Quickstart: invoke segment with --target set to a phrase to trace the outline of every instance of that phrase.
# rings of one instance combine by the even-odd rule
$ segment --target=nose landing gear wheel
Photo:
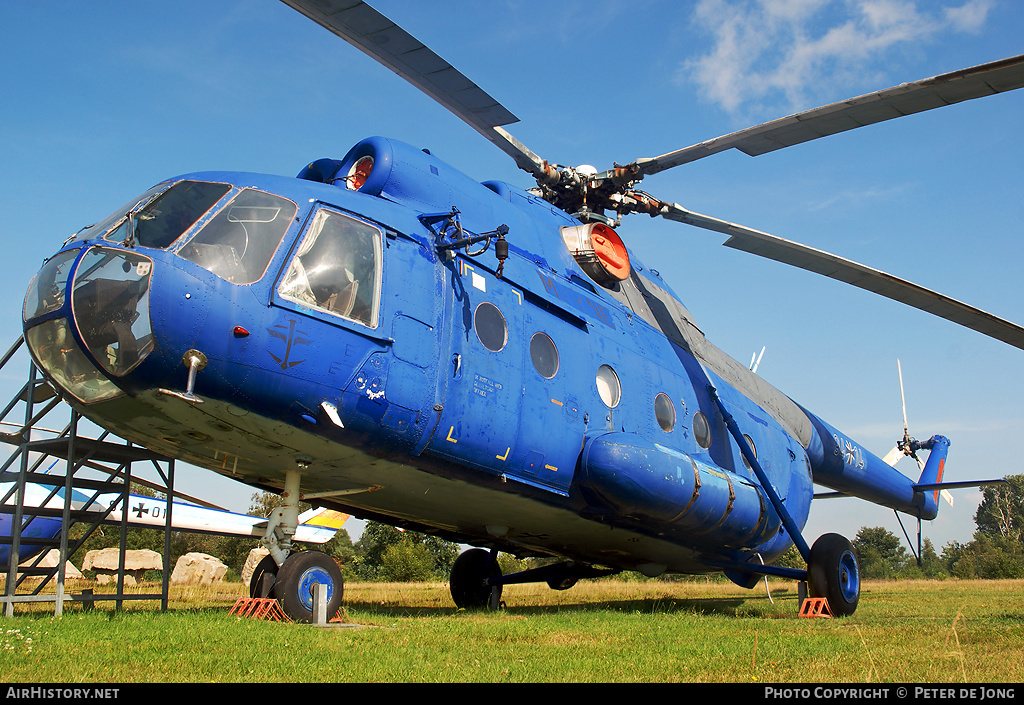
[[[324,553],[317,551],[304,551],[296,553],[292,553],[278,571],[274,591],[286,615],[297,622],[309,623],[313,622],[313,585],[320,584],[325,586],[327,591],[327,618],[331,619],[341,606],[343,594],[343,578],[336,562]]]
[[[834,616],[849,616],[855,612],[859,599],[860,585],[859,569],[852,545],[844,536],[836,534],[824,534],[816,540],[810,551],[808,563],[808,587],[812,597],[823,597],[827,599],[830,610]]]
[[[258,563],[251,576],[250,581],[250,598],[274,598],[274,588],[278,571],[278,567],[272,556],[267,555]]]
[[[479,608],[487,606],[492,603],[492,593],[496,591],[497,603],[500,599],[502,586],[489,586],[484,582],[489,578],[500,577],[502,574],[496,560],[492,560],[490,554],[486,549],[469,549],[458,556],[452,567],[450,575],[450,591],[455,604],[460,608]]]

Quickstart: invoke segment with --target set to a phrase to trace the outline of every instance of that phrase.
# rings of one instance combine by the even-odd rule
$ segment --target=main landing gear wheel
[[[302,551],[290,555],[278,571],[274,591],[286,615],[296,622],[312,623],[313,619],[313,587],[317,584],[325,585],[327,592],[327,619],[332,618],[341,606],[343,594],[343,578],[340,569],[335,561],[324,553],[317,551]]]
[[[500,577],[502,574],[496,560],[492,560],[490,552],[484,549],[474,548],[466,551],[459,555],[452,567],[450,575],[450,591],[455,604],[460,608],[479,608],[492,605],[492,593],[496,592],[494,603],[500,602],[502,586],[488,586],[485,581],[490,578]]]
[[[843,536],[836,534],[824,534],[816,540],[810,551],[808,563],[808,588],[812,597],[823,597],[827,599],[831,613],[835,616],[848,616],[854,613],[858,604],[860,588],[859,568],[852,544]]]
[[[278,567],[272,556],[267,555],[258,563],[251,576],[250,581],[250,598],[274,598],[274,588],[278,571]]]

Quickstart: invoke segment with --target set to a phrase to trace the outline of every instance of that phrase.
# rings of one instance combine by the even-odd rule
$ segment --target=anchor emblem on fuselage
[[[271,337],[279,339],[284,342],[284,353],[282,357],[275,355],[271,350],[267,350],[268,354],[278,363],[282,370],[286,370],[306,361],[304,360],[291,360],[290,357],[294,347],[298,345],[308,345],[312,342],[307,333],[296,328],[296,320],[292,318],[286,318],[287,324],[281,323],[267,329]]]

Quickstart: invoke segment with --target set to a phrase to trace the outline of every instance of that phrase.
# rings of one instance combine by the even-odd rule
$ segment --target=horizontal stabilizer
[[[915,484],[914,489],[920,491],[945,490],[984,486],[998,484],[1003,484],[1008,481],[1004,479],[994,479],[990,480],[946,482],[923,484]]]
[[[816,493],[813,495],[813,499],[825,499],[836,498],[851,497],[856,496],[851,494],[842,492],[828,492],[824,493]]]

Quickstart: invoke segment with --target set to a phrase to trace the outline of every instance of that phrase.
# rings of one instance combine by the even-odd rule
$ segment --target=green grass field
[[[75,603],[56,619],[52,607],[19,608],[14,617],[1,619],[0,668],[6,682],[82,683],[223,682],[729,682],[752,683],[833,682],[1024,683],[1024,581],[913,581],[865,583],[857,613],[846,619],[798,618],[794,584],[773,583],[771,601],[763,588],[748,591],[723,583],[601,581],[583,583],[561,593],[542,586],[509,586],[504,593],[505,608],[495,613],[457,611],[444,584],[346,584],[345,627],[325,628],[238,618],[227,614],[236,597],[244,593],[240,585],[172,590],[172,609],[163,614],[152,603],[128,603],[125,611],[113,612],[110,602],[88,613]]]

